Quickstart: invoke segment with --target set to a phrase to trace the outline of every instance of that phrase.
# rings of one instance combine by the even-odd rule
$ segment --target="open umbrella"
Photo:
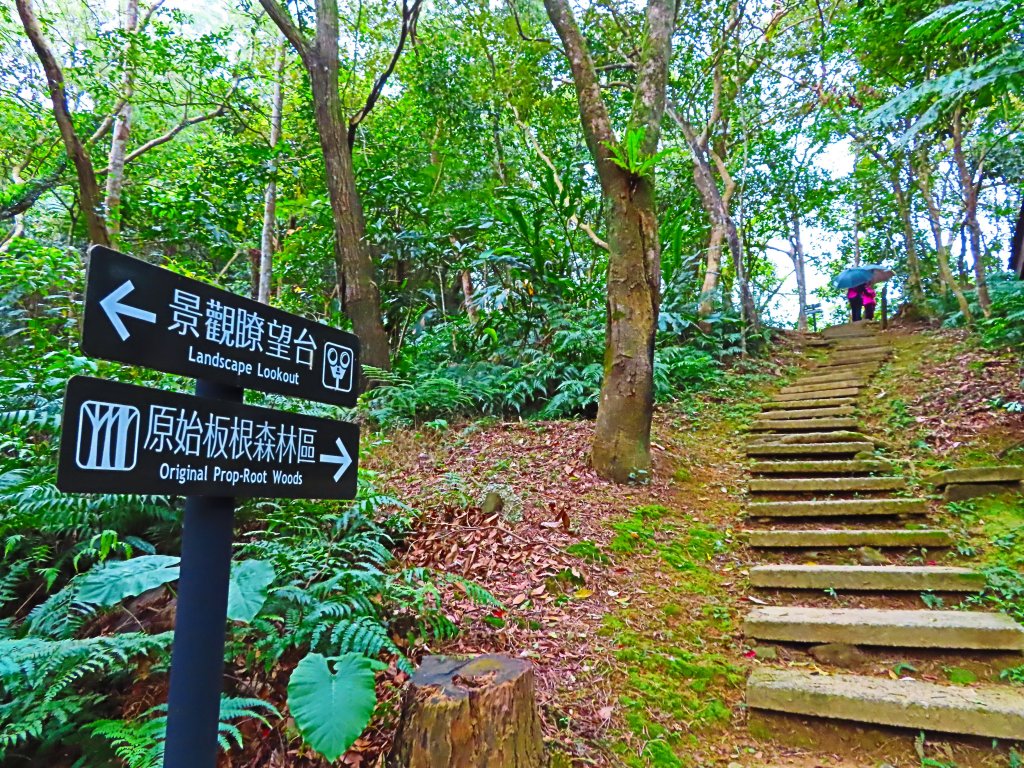
[[[893,277],[894,273],[882,265],[872,264],[866,264],[858,267],[846,268],[833,281],[835,288],[846,289],[865,284],[884,282]]]

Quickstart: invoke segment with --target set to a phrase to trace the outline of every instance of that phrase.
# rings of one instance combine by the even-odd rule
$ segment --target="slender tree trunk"
[[[986,318],[991,316],[991,300],[989,295],[981,244],[981,229],[977,214],[978,206],[978,187],[975,182],[973,172],[969,168],[963,146],[963,125],[961,108],[959,106],[954,110],[952,118],[953,138],[953,155],[957,168],[963,195],[965,215],[964,223],[968,231],[978,302]]]
[[[474,301],[474,288],[472,280],[471,270],[465,269],[461,271],[461,284],[463,295],[464,306],[469,320],[474,324],[478,318],[478,310]]]
[[[894,195],[896,199],[898,211],[901,220],[907,256],[908,278],[907,282],[913,301],[919,304],[924,302],[920,265],[916,247],[915,231],[910,204],[910,189],[904,190],[900,180],[898,167],[894,167],[891,173],[891,181]],[[908,169],[911,174],[911,184],[913,171],[912,167]]]
[[[638,177],[612,163],[610,146],[616,143],[594,64],[567,0],[545,0],[545,9],[562,43],[573,77],[584,135],[598,172],[607,209],[609,260],[607,290],[606,341],[603,376],[592,454],[593,465],[599,474],[619,482],[642,476],[650,471],[650,434],[654,395],[653,371],[655,334],[660,303],[660,247],[652,175]],[[646,35],[637,69],[637,81],[628,130],[642,133],[641,151],[647,156],[656,153],[665,106],[668,69],[676,9],[675,0],[649,0],[646,15]]]
[[[805,262],[799,216],[794,215],[792,220],[793,230],[793,250],[792,255],[798,291],[798,330],[807,332],[807,295]]]
[[[960,309],[968,325],[973,324],[973,317],[961,285],[954,275],[950,265],[949,256],[949,249],[942,232],[941,214],[931,190],[930,179],[927,169],[922,165],[917,174],[917,179],[928,213],[930,226],[935,244],[940,276],[942,280],[954,294]]]
[[[698,316],[703,319],[711,315],[714,309],[714,295],[720,281],[721,269],[722,244],[725,236],[724,227],[713,223],[708,245],[705,270],[698,307]]]
[[[66,151],[76,169],[82,213],[85,217],[87,234],[93,244],[110,245],[102,209],[102,195],[87,149],[75,131],[67,100],[62,69],[36,17],[30,0],[16,0],[16,6],[25,31],[41,63],[46,76],[53,111]]]
[[[271,170],[271,176],[267,184],[265,192],[263,224],[262,228],[257,299],[264,304],[269,303],[271,291],[273,256],[275,248],[276,204],[276,178],[278,167],[276,155]],[[283,75],[287,42],[282,38],[276,55],[274,68],[275,80],[272,102],[269,143],[272,152],[276,149],[282,132],[283,112]]]
[[[107,164],[108,173],[106,183],[104,206],[107,227],[112,243],[117,244],[121,229],[121,201],[125,175],[125,161],[130,134],[133,109],[132,102],[134,79],[133,65],[129,54],[125,56],[122,90],[123,103],[115,118]],[[127,34],[129,53],[132,46],[131,37],[137,31],[139,18],[138,9],[138,0],[127,0],[122,21],[122,28]]]
[[[333,214],[335,259],[338,278],[338,293],[362,345],[362,363],[390,370],[389,339],[382,320],[379,289],[374,279],[374,266],[365,237],[365,221],[361,202],[356,187],[349,145],[348,125],[343,118],[339,87],[339,25],[337,0],[316,0],[316,34],[314,42],[307,40],[291,20],[285,9],[274,0],[260,0],[261,4],[299,54],[309,75],[314,104],[314,117],[325,162],[326,180]]]

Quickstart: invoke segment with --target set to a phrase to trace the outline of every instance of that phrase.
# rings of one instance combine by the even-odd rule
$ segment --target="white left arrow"
[[[337,438],[336,443],[340,455],[320,454],[320,462],[339,465],[333,477],[335,482],[339,481],[347,469],[352,464],[352,460],[341,438]]]
[[[130,333],[122,320],[122,316],[131,317],[150,323],[156,323],[157,318],[155,313],[120,303],[121,300],[134,290],[134,286],[131,280],[128,280],[99,302],[100,306],[106,314],[122,341],[128,340]]]

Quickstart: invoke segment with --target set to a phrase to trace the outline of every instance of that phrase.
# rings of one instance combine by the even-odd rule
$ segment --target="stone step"
[[[749,612],[744,621],[744,632],[749,637],[761,640],[818,644],[835,643],[871,646],[1015,651],[1024,650],[1024,629],[1004,614],[963,611],[851,609],[792,607],[761,607]]]
[[[831,394],[838,391],[843,392],[853,391],[853,394],[847,396],[856,396],[864,386],[861,382],[857,381],[851,382],[847,380],[838,382],[822,382],[806,384],[798,383],[788,385],[780,390],[780,395],[790,395],[797,394],[805,396],[809,393],[815,393],[815,397],[822,397],[826,395],[817,393],[827,393]]]
[[[851,565],[794,565],[785,564],[755,566],[749,570],[750,585],[759,588],[878,591],[893,591],[980,592],[985,584],[985,578],[981,574],[966,568],[935,566],[873,566]]]
[[[933,474],[926,478],[927,482],[939,488],[952,484],[967,483],[999,483],[1024,481],[1024,467],[1016,465],[1007,465],[1005,466],[982,467],[963,469],[956,469],[943,471]]]
[[[900,490],[905,488],[907,484],[906,479],[901,477],[862,477],[858,478],[836,477],[816,477],[812,478],[784,478],[752,479],[748,481],[749,492],[758,493],[767,492],[782,493],[825,492],[874,492]]]
[[[808,460],[762,461],[754,462],[750,468],[750,473],[763,474],[799,474],[804,475],[827,474],[864,474],[874,472],[892,471],[893,465],[887,461],[875,459],[863,459],[859,460]]]
[[[835,349],[829,354],[829,359],[834,362],[844,360],[848,360],[855,363],[866,360],[873,360],[886,357],[892,354],[892,348],[886,345],[878,345],[862,347],[853,349]]]
[[[748,443],[760,444],[777,443],[823,443],[846,442],[874,442],[864,434],[856,431],[846,430],[832,430],[825,432],[815,432],[803,434],[763,434],[754,433],[746,436]]]
[[[871,442],[801,443],[786,443],[774,442],[772,443],[756,443],[748,445],[746,449],[747,455],[753,457],[794,456],[808,456],[819,455],[823,456],[846,455],[854,455],[858,453],[873,451],[874,447]]]
[[[835,388],[819,389],[815,391],[780,392],[774,395],[774,400],[778,402],[784,402],[805,400],[810,398],[825,399],[848,398],[855,399],[859,393],[859,387],[845,387],[841,388]]]
[[[855,405],[856,401],[853,397],[822,398],[810,397],[810,398],[790,400],[775,400],[764,404],[765,410],[776,410],[838,407],[851,406]]]
[[[989,738],[1020,739],[1024,731],[1024,690],[1001,686],[958,687],[937,685],[911,680],[895,680],[848,674],[824,675],[802,670],[760,668],[753,671],[747,683],[747,705],[752,708],[913,729],[980,736]]]
[[[784,530],[748,530],[743,532],[747,545],[754,548],[805,548],[809,549],[859,547],[890,547],[907,548],[918,547],[941,548],[953,546],[954,539],[948,531],[936,529],[788,529]]]
[[[876,322],[868,322],[862,321],[857,323],[848,323],[829,327],[822,330],[821,333],[822,337],[830,340],[853,337],[878,337],[878,332],[881,326]]]
[[[857,410],[851,406],[833,407],[800,409],[768,410],[758,414],[756,418],[769,420],[776,419],[813,418],[836,417],[853,416]]]
[[[821,384],[832,384],[836,382],[865,382],[870,376],[860,370],[848,371],[842,370],[834,372],[830,372],[824,369],[823,372],[805,376],[799,378],[792,386],[805,386]]]
[[[833,349],[838,350],[842,350],[868,348],[883,347],[887,349],[891,349],[891,345],[882,337],[872,334],[873,335],[858,337],[850,337],[841,339],[837,339],[831,343]]]
[[[785,518],[800,517],[851,517],[874,516],[923,515],[929,511],[925,500],[888,498],[880,499],[827,500],[768,502],[751,502],[746,505],[746,514],[750,517]]]
[[[852,372],[862,373],[867,375],[871,375],[877,372],[882,365],[878,362],[858,363],[854,364],[848,363],[840,363],[838,364],[827,361],[810,363],[804,375],[809,377],[827,373]]]
[[[749,427],[753,431],[770,431],[791,432],[795,431],[818,432],[837,430],[853,430],[858,424],[857,419],[845,417],[839,418],[789,419],[757,420]]]

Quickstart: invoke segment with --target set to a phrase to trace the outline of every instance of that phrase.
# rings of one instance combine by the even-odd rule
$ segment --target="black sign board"
[[[359,342],[356,336],[265,305],[100,246],[91,247],[81,347],[88,355],[216,382],[345,406],[355,405],[357,395]]]
[[[164,494],[209,496],[350,499],[355,497],[359,431],[358,425],[191,395],[168,392],[87,377],[72,377],[66,391],[57,484],[62,491],[79,492]]]

